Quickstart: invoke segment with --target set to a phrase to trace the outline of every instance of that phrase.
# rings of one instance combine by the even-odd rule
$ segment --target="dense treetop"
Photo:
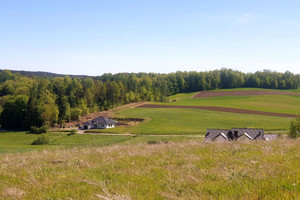
[[[108,73],[101,76],[91,77],[49,76],[45,76],[47,73],[36,74],[24,73],[28,75],[17,73],[13,73],[7,70],[0,71],[0,122],[3,127],[9,129],[28,129],[32,126],[39,127],[43,125],[52,126],[78,119],[83,115],[93,112],[109,109],[117,106],[133,102],[142,101],[166,101],[168,96],[179,93],[219,89],[243,87],[251,87],[277,89],[294,89],[300,87],[300,75],[289,72],[281,73],[265,70],[261,72],[251,73],[245,73],[228,69],[223,69],[214,71],[200,72],[179,72],[166,74],[146,73],[124,73],[112,74]]]

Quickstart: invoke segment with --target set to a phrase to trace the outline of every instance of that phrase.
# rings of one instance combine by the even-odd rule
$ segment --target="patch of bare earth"
[[[164,105],[148,104],[144,104],[140,106],[137,107],[144,108],[185,108],[200,109],[213,111],[226,112],[232,113],[249,114],[261,115],[270,116],[283,117],[287,117],[292,118],[297,116],[292,114],[278,113],[268,112],[252,110],[243,109],[233,108],[224,107],[210,106],[189,106],[171,105]]]
[[[109,118],[114,118],[115,112],[125,109],[132,108],[145,104],[145,102],[134,102],[136,103],[132,103],[124,105],[111,109],[104,111],[97,112],[88,114],[88,115],[83,116],[82,115],[80,120],[76,120],[65,124],[65,127],[73,127],[76,125],[81,124],[85,122],[101,116]]]
[[[281,91],[277,91],[259,90],[251,90],[247,91],[208,91],[200,92],[192,97],[194,98],[198,98],[213,97],[232,96],[252,96],[271,95],[285,95],[300,96],[300,93],[287,92]]]

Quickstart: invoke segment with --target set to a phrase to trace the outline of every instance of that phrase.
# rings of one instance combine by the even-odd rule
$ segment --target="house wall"
[[[90,129],[90,125],[82,125],[80,128],[83,130]]]
[[[108,125],[110,124],[97,124],[97,128],[100,129],[114,128],[115,127],[114,124]]]
[[[79,127],[84,130],[87,129],[104,129],[109,128],[113,128],[116,126],[113,124],[93,124],[89,125],[83,125]],[[87,126],[87,128],[84,127]]]

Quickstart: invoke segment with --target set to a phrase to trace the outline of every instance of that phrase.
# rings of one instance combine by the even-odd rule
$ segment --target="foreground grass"
[[[189,141],[178,143],[163,143],[152,145],[143,144],[133,145],[116,145],[108,147],[84,147],[36,152],[12,154],[0,154],[0,198],[7,199],[300,199],[300,140],[278,140],[273,142],[266,142],[262,141],[252,142],[213,143],[207,144],[203,142]]]
[[[261,128],[265,129],[266,131],[279,130],[284,130],[288,129],[291,118],[286,118],[265,116],[241,114],[220,112],[196,109],[185,109],[163,108],[134,108],[125,110],[119,112],[118,115],[122,117],[145,117],[147,120],[135,126],[130,132],[136,134],[170,134],[168,135],[177,134],[205,134],[207,128],[218,128],[222,129],[236,127]]]
[[[107,146],[117,144],[131,144],[146,143],[150,141],[171,141],[176,142],[180,141],[189,140],[191,137],[179,137],[141,136],[136,137],[125,135],[117,135],[119,136],[111,135],[97,135],[79,134],[68,136],[67,133],[47,133],[47,135],[50,139],[50,145],[31,145],[32,142],[39,137],[39,135],[31,134],[27,134],[24,132],[0,132],[0,153],[12,153],[16,152],[37,151],[66,148],[79,147],[85,146],[86,147],[103,146]],[[199,138],[196,140],[203,140],[203,138]]]

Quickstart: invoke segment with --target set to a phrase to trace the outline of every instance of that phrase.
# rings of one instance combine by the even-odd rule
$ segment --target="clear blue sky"
[[[205,71],[225,67],[248,72],[265,69],[280,71],[288,70],[295,73],[300,73],[300,0],[229,0],[225,1],[201,0],[90,0],[0,0],[0,68],[5,69],[40,71],[48,71],[57,73],[74,74],[100,75],[107,72],[115,73],[120,72],[174,72],[178,70],[185,71]]]

